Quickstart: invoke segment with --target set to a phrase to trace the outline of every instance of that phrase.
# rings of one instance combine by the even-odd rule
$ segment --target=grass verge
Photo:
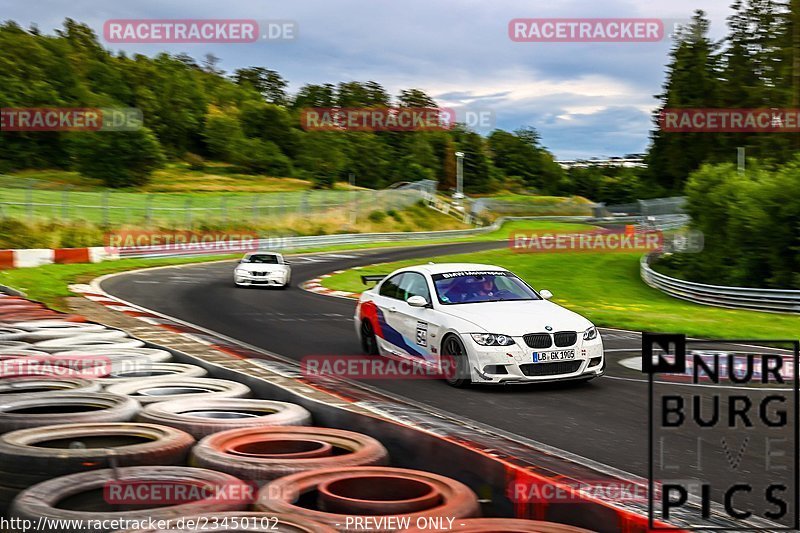
[[[795,339],[800,331],[800,316],[718,308],[690,303],[666,295],[644,284],[639,277],[639,253],[602,254],[598,253],[522,254],[506,250],[437,257],[436,262],[473,262],[499,265],[515,272],[537,289],[547,288],[555,294],[554,301],[589,318],[597,325],[635,330],[681,333],[696,337],[711,338]],[[418,264],[418,259],[366,267],[332,276],[323,280],[323,285],[331,289],[358,292],[365,288],[360,281],[360,275],[386,273],[400,267]]]

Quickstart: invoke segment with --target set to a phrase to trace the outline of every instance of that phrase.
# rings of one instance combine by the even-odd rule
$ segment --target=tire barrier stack
[[[239,382],[213,378],[200,366],[174,362],[169,351],[148,346],[123,331],[92,323],[78,316],[60,314],[21,298],[0,295],[0,514],[11,518],[6,533],[24,533],[25,525],[45,520],[44,529],[58,533],[88,532],[149,533],[192,531],[259,532],[412,531],[422,521],[444,517],[457,521],[452,531],[587,533],[574,527],[526,520],[481,518],[478,496],[464,483],[433,473],[394,467],[384,444],[369,436],[346,430],[312,426],[312,414],[302,406],[286,402],[252,398],[252,390]],[[121,529],[112,525],[149,521],[163,521],[159,529]]]

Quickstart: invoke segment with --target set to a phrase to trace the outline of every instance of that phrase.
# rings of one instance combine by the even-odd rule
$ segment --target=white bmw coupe
[[[234,271],[234,282],[237,287],[244,287],[257,285],[279,287],[285,289],[289,287],[291,282],[291,268],[280,253],[266,252],[252,252],[245,255],[239,262]]]
[[[354,317],[357,334],[366,353],[408,358],[441,370],[443,379],[453,386],[464,386],[473,383],[509,383],[569,380],[588,380],[601,376],[605,369],[603,343],[597,329],[589,320],[548,300],[553,296],[547,289],[538,292],[510,271],[497,266],[465,263],[430,264],[398,269],[387,276],[362,276],[363,282],[380,281],[377,285],[361,294]]]

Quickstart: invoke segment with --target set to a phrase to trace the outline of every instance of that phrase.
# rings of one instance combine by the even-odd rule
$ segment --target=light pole
[[[464,153],[459,151],[455,153],[457,164],[457,177],[456,192],[454,198],[459,200],[464,197],[463,192],[463,163]]]

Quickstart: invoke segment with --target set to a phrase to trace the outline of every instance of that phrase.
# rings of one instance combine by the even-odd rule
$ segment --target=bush
[[[800,155],[795,160],[776,170],[761,167],[757,161],[748,162],[750,167],[746,173],[740,174],[733,164],[705,165],[691,175],[687,183],[687,212],[691,215],[693,227],[704,234],[705,248],[702,253],[669,258],[660,267],[671,272],[680,272],[682,278],[709,284],[791,289],[800,287],[800,233],[797,228],[800,217]]]
[[[113,188],[142,186],[148,182],[153,171],[163,166],[165,158],[157,139],[147,128],[134,131],[105,131],[77,134],[70,139],[70,149],[76,170],[88,177],[100,180],[106,185]]]
[[[206,117],[206,122],[203,134],[204,140],[208,150],[211,155],[225,161],[232,162],[234,161],[238,144],[245,138],[237,118],[233,116],[218,114],[211,114]]]
[[[205,170],[205,160],[200,156],[196,154],[191,153],[187,153],[184,158],[187,163],[190,170],[199,171]]]
[[[283,154],[275,143],[258,139],[243,139],[238,142],[234,157],[234,162],[247,172],[255,174],[269,174],[275,176],[285,177],[293,175],[293,169],[290,159]]]
[[[368,218],[369,221],[376,223],[380,223],[384,221],[386,217],[386,213],[385,212],[376,210],[369,213]]]

